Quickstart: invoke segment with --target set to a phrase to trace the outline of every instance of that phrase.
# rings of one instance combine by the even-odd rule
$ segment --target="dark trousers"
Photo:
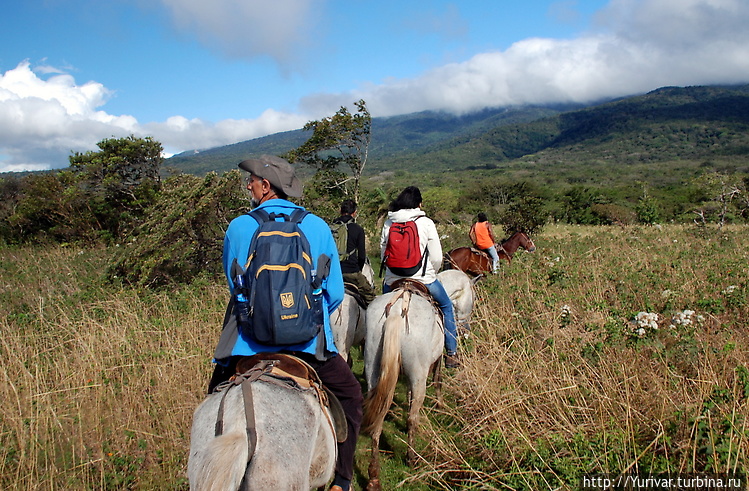
[[[354,471],[354,456],[361,423],[363,415],[363,398],[360,384],[346,362],[342,357],[337,355],[325,361],[317,361],[313,355],[295,352],[294,355],[302,359],[314,368],[323,384],[337,397],[341,404],[347,420],[348,434],[346,441],[338,444],[338,453],[336,465],[336,474],[350,481],[353,477]],[[226,367],[216,363],[214,372],[209,384],[208,394],[219,384],[229,379],[235,372],[236,363],[242,357],[232,357]]]
[[[363,415],[363,398],[360,384],[344,359],[337,355],[324,362],[313,360],[306,360],[317,372],[322,382],[339,400],[346,416],[348,429],[348,438],[343,442],[338,444],[338,454],[336,466],[336,473],[349,481],[353,479],[354,471],[354,456],[358,437]]]
[[[375,291],[366,278],[363,273],[359,272],[353,273],[343,273],[344,282],[353,284],[357,289],[362,298],[367,305],[376,297]]]

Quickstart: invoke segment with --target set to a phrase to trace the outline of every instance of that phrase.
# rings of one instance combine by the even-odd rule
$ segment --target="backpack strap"
[[[421,276],[424,276],[426,271],[427,261],[428,261],[429,253],[428,243],[427,241],[427,245],[425,248],[424,254],[422,258],[423,263],[423,267]],[[415,222],[420,218],[424,216],[425,215],[421,215],[416,217],[413,221]],[[417,229],[418,231],[418,226]]]
[[[268,221],[273,220],[278,217],[284,217],[285,221],[290,221],[299,224],[310,212],[304,209],[298,208],[293,211],[290,216],[282,213],[269,213],[262,208],[255,208],[247,214],[254,218],[258,222],[259,226]]]
[[[308,210],[297,208],[291,215],[289,219],[289,221],[299,224],[301,224],[301,223],[306,216],[310,213]]]
[[[424,256],[422,257],[423,263],[423,267],[421,276],[424,276],[426,271],[427,261],[428,261],[429,253],[428,245],[426,246]]]
[[[265,221],[266,222],[270,220],[270,216],[267,211],[261,208],[256,208],[252,210],[247,214],[255,219],[258,223],[258,225],[262,225]]]

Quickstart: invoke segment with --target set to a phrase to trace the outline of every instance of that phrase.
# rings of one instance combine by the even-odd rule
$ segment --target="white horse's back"
[[[350,349],[354,346],[360,345],[364,342],[365,320],[366,311],[351,294],[346,293],[340,306],[331,314],[330,318],[331,328],[333,333],[336,346],[341,356],[348,360]]]
[[[215,426],[223,393],[213,393],[196,409],[193,421],[188,471],[191,490],[232,491],[238,490],[247,469],[247,479],[241,489],[286,489],[305,490],[323,486],[332,478],[336,456],[335,436],[327,415],[313,391],[301,391],[262,381],[252,382],[252,391],[257,439],[255,451],[247,468],[248,446],[245,411],[241,387],[236,386],[229,390],[224,400],[223,435],[215,438]]]
[[[444,334],[437,323],[438,319],[430,302],[416,294],[412,294],[408,308],[408,320],[398,324],[400,331],[400,350],[402,371],[410,379],[425,380],[429,369],[441,354],[444,341]],[[385,308],[395,295],[393,292],[378,297],[369,304],[366,322],[365,361],[365,376],[369,389],[375,387],[379,378],[381,353],[382,339],[385,329]],[[390,308],[390,315],[401,316],[402,299],[397,299]],[[370,345],[374,349],[367,349]]]
[[[438,278],[443,285],[453,304],[456,321],[459,324],[464,324],[468,327],[475,300],[473,286],[478,279],[469,277],[467,274],[459,270],[446,270],[438,273]]]

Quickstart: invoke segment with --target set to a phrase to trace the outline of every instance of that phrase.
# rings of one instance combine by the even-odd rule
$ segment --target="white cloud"
[[[749,19],[749,3],[744,0],[612,0],[607,7],[598,14],[598,24],[610,30],[618,37],[642,45],[650,45],[662,51],[675,51],[681,55],[685,51],[695,48],[701,50],[706,44],[711,45],[719,44],[726,41],[730,44],[746,44],[749,34],[746,26]]]
[[[227,119],[214,124],[197,119],[188,119],[181,116],[173,116],[163,123],[152,123],[144,124],[142,129],[150,135],[156,135],[155,138],[162,143],[167,153],[174,154],[191,149],[202,149],[216,147],[284,131],[300,128],[309,120],[303,116],[283,113],[268,108],[255,120],[245,120]]]
[[[112,115],[97,109],[105,104],[111,92],[101,84],[92,82],[77,86],[73,78],[59,70],[47,68],[43,72],[58,74],[46,80],[39,77],[32,70],[28,61],[23,61],[15,68],[0,75],[0,172],[60,168],[68,166],[71,152],[83,152],[96,149],[96,143],[106,138],[127,136],[131,134],[138,136],[152,136],[164,146],[166,152],[171,154],[190,149],[215,147],[301,127],[306,123],[307,118],[268,109],[256,120],[225,120],[215,124],[196,119],[189,120],[181,116],[170,117],[166,122],[141,124],[134,117],[127,115]]]
[[[313,24],[310,20],[321,10],[322,0],[287,0],[281,1],[251,0],[161,0],[171,13],[175,23],[181,30],[196,34],[201,41],[227,55],[234,58],[254,58],[260,56],[269,56],[283,66],[289,66],[293,63],[302,61],[301,53],[314,37],[310,35],[310,29]]]
[[[505,51],[481,53],[464,62],[445,65],[412,79],[390,80],[378,85],[364,86],[350,93],[313,95],[302,100],[302,107],[313,113],[332,110],[363,97],[374,116],[387,116],[431,109],[459,113],[475,111],[483,107],[564,102],[590,102],[644,92],[666,85],[687,85],[749,83],[749,16],[749,3],[744,0],[613,0],[598,16],[598,25],[604,30],[569,40],[532,38],[517,42]]]

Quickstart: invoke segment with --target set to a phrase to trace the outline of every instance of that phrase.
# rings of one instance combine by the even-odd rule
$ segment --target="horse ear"
[[[481,274],[470,279],[472,287],[473,285],[474,287],[476,283],[486,275],[482,274]]]

